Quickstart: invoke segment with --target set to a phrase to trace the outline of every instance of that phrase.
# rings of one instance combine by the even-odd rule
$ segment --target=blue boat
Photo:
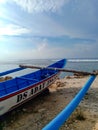
[[[51,70],[47,69],[48,67],[57,68],[63,68],[67,60],[63,59],[59,61],[58,61],[53,64],[52,64],[45,68],[22,76],[13,78],[6,81],[0,82],[0,116],[1,116],[6,113],[21,105],[26,102],[33,98],[42,92],[45,92],[51,84],[53,84],[60,74],[60,71],[53,69],[55,70]],[[20,71],[27,68],[22,68],[21,67],[11,70],[9,70],[5,72],[0,73],[0,76],[6,75],[10,73],[17,72],[15,71]]]

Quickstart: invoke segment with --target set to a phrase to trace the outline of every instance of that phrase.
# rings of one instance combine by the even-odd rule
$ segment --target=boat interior
[[[12,79],[6,81],[0,82],[0,97],[2,97],[9,94],[17,91],[27,87],[43,80],[50,77],[54,74],[57,73],[57,70],[50,70],[46,69],[43,69],[39,70],[35,72],[29,74],[23,75],[25,76],[16,77]],[[62,68],[64,66],[64,62],[62,59],[61,62],[57,62],[47,67],[55,67]]]
[[[29,86],[41,81],[41,80],[45,80],[44,79],[49,77],[56,72],[51,71],[53,72],[50,72],[50,70],[46,72],[46,70],[41,71],[41,70],[38,71],[19,77],[15,77],[14,79],[12,79],[6,81],[0,82],[0,97],[1,97],[8,94],[16,91]]]

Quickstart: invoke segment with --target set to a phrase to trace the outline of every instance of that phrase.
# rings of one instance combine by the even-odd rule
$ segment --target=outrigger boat
[[[46,68],[39,68],[41,69],[34,72],[18,77],[13,78],[6,81],[0,82],[0,116],[1,116],[6,113],[17,107],[22,104],[33,98],[39,94],[47,89],[58,77],[60,73],[60,71],[55,69],[47,69],[47,67]],[[61,60],[49,66],[48,67],[49,68],[63,68],[66,62],[66,60],[64,59]],[[27,68],[25,67],[20,66],[20,67],[15,69],[0,73],[0,77],[1,76],[18,71],[25,69]]]

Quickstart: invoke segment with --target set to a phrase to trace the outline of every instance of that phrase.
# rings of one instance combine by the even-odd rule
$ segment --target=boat
[[[18,76],[14,78],[1,82],[0,83],[0,117],[6,113],[12,110],[26,102],[33,98],[39,94],[43,92],[48,89],[49,86],[54,83],[60,74],[60,71],[53,69],[55,70],[48,69],[46,69],[50,67],[55,68],[63,68],[66,62],[66,59],[62,59],[62,60],[56,62],[50,65],[43,69],[38,70],[34,72],[21,76]],[[17,72],[15,71],[20,71],[28,68],[24,68],[18,67],[20,68],[17,68],[0,73],[0,76],[6,75],[10,73]]]

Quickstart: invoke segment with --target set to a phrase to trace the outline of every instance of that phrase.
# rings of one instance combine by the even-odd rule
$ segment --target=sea
[[[18,68],[20,64],[25,65],[27,64],[28,65],[44,66],[47,66],[61,59],[29,59],[27,60],[12,60],[0,62],[0,73],[4,72],[11,69]],[[91,72],[95,70],[98,70],[98,59],[82,59],[84,58],[76,59],[70,58],[69,60],[68,58],[65,66],[65,69],[77,70]],[[27,69],[13,73],[6,75],[9,76],[13,77],[20,76],[21,76],[25,74],[30,73],[34,71],[36,71],[36,69]],[[63,77],[72,75],[74,74],[70,73],[62,72],[60,76],[60,78],[64,78]]]

